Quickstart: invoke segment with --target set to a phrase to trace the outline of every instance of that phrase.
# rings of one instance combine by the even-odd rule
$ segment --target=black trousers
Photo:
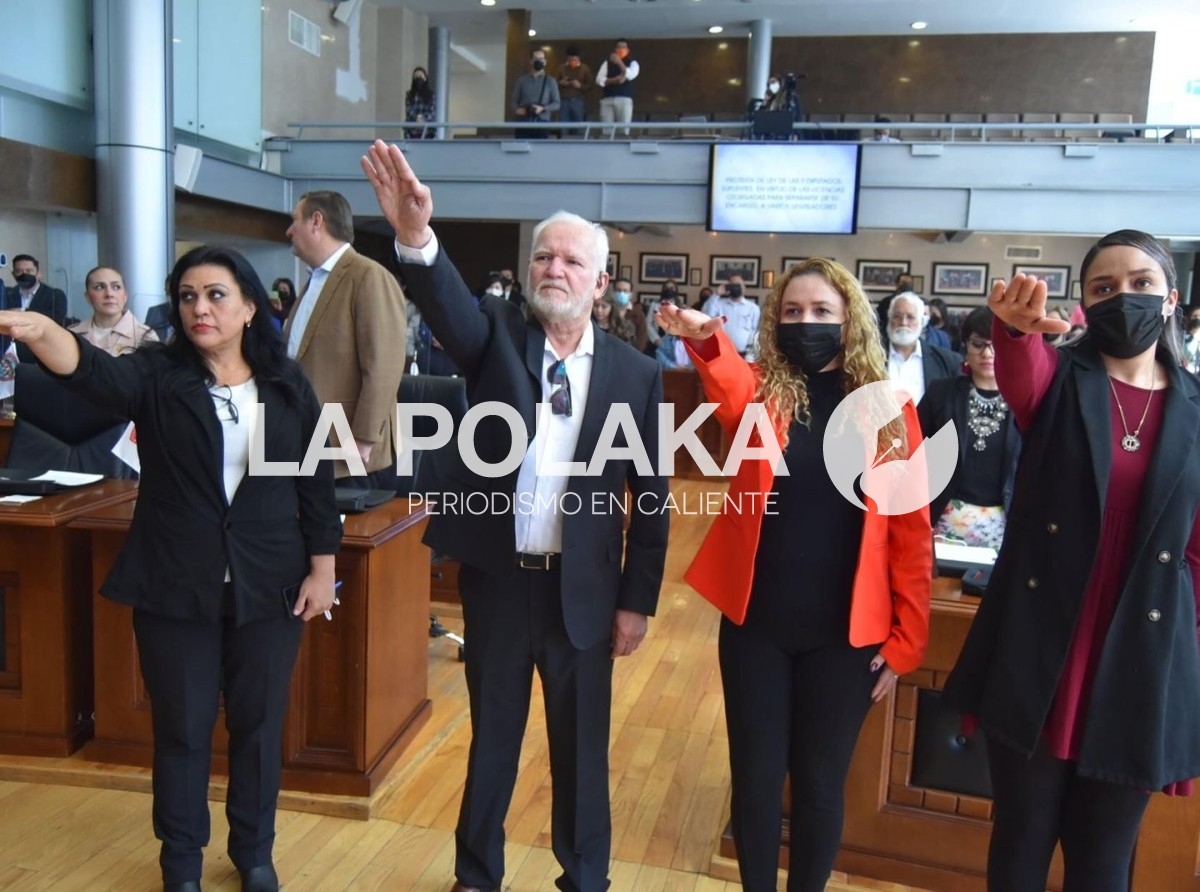
[[[1057,759],[1041,743],[1030,758],[990,737],[988,749],[994,796],[994,820],[988,860],[988,891],[998,892],[1043,892],[1056,843],[1061,842],[1064,859],[1064,892],[1128,892],[1133,852],[1143,814],[1149,802],[1149,793],[1132,787],[1108,783],[1078,776],[1075,763]]]
[[[153,767],[153,824],[156,837],[162,842],[160,860],[164,882],[175,883],[201,879],[202,848],[209,843],[210,825],[207,795],[211,757],[211,740],[221,692],[225,697],[225,716],[229,737],[229,780],[226,809],[229,826],[228,852],[234,865],[242,870],[271,863],[276,803],[280,785],[283,725],[292,673],[304,624],[283,614],[282,604],[280,618],[235,626],[230,617],[214,625],[171,619],[135,609],[133,620],[143,676],[151,701],[154,744]]]
[[[879,647],[855,648],[842,643],[793,652],[763,635],[722,618],[719,639],[719,651],[729,742],[732,792],[731,817],[742,887],[749,892],[775,892],[781,839],[782,797],[785,775],[791,774],[792,802],[787,892],[824,892],[841,841],[844,807],[844,786],[856,741],[871,703],[870,694],[877,677],[869,666]]]
[[[584,652],[571,645],[563,621],[558,571],[518,570],[512,578],[499,579],[464,565],[459,578],[464,620],[466,672],[472,728],[466,783],[456,833],[456,878],[464,885],[489,890],[501,888],[504,872],[504,823],[517,777],[520,751],[530,706],[533,671],[538,671],[543,687],[552,777],[552,849],[563,871],[555,885],[568,892],[597,892],[607,889],[611,836],[608,778],[608,751],[611,707],[612,661],[608,640]]]

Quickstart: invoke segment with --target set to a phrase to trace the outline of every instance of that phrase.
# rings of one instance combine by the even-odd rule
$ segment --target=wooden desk
[[[4,464],[10,448],[15,419],[11,418],[4,418],[0,417],[0,465]]]
[[[960,594],[958,579],[937,579],[932,603],[930,644],[922,668],[901,678],[894,695],[870,711],[859,738],[846,784],[845,827],[836,869],[845,873],[941,892],[984,892],[992,806],[989,799],[915,786],[911,781],[914,744],[919,723],[918,692],[922,689],[940,690],[959,655],[980,599]],[[1133,889],[1137,892],[1200,892],[1200,795],[1184,798],[1155,795],[1143,823],[1135,856]],[[716,872],[726,877],[736,856],[728,828],[720,840]],[[1056,852],[1048,888],[1056,892],[1062,888],[1061,855]],[[786,868],[788,828],[786,818],[779,866]]]
[[[430,557],[420,540],[427,519],[422,505],[410,511],[407,499],[397,499],[367,513],[347,517],[342,548],[336,559],[336,575],[343,583],[332,623],[319,617],[307,624],[293,677],[284,737],[283,789],[369,797],[428,717],[431,709],[427,693]],[[104,599],[97,593],[93,595],[96,696],[95,738],[86,747],[85,756],[96,761],[149,766],[153,757],[150,707],[138,663],[130,608]],[[92,535],[93,578],[98,588],[123,545],[132,513],[131,504],[82,516],[73,526]],[[213,732],[214,773],[226,774],[227,737],[222,718]]]
[[[0,651],[0,753],[64,757],[77,750],[92,733],[92,666],[90,550],[88,535],[68,527],[69,522],[83,513],[132,501],[136,495],[136,483],[112,480],[20,505],[0,505],[0,611],[3,647]]]

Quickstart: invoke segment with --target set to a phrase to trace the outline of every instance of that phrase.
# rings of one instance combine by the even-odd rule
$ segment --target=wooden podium
[[[987,854],[990,837],[992,804],[990,798],[924,785],[914,779],[918,737],[922,724],[935,720],[935,699],[928,694],[940,691],[961,650],[980,599],[961,594],[958,580],[941,578],[934,582],[929,646],[922,668],[901,678],[893,695],[872,708],[860,734],[846,785],[844,834],[835,869],[848,874],[940,892],[985,892]],[[1200,794],[1185,798],[1154,795],[1144,820],[1134,858],[1133,892],[1200,892]],[[726,878],[736,878],[736,853],[728,826],[719,842],[713,873]],[[1047,888],[1055,892],[1062,889],[1061,854],[1056,852]],[[788,857],[788,822],[785,816],[779,866],[786,869]],[[945,758],[955,759],[954,733],[943,730]],[[784,799],[786,816],[791,797]]]
[[[284,735],[283,790],[369,797],[431,713],[427,684],[430,572],[429,551],[420,541],[427,517],[423,505],[411,510],[406,499],[396,499],[365,514],[347,516],[341,551],[336,558],[336,574],[342,585],[331,623],[318,616],[307,624],[293,677]],[[142,682],[132,625],[132,609],[99,596],[98,589],[124,543],[133,505],[123,505],[81,516],[72,526],[91,535],[92,547],[96,711],[95,738],[85,746],[85,757],[99,762],[151,766],[152,737],[149,699]],[[227,734],[219,717],[213,736],[213,774],[226,774]]]
[[[91,735],[93,708],[90,557],[88,535],[67,525],[83,513],[132,502],[136,495],[135,482],[111,480],[19,505],[0,504],[0,744],[0,753],[63,757],[70,755]]]

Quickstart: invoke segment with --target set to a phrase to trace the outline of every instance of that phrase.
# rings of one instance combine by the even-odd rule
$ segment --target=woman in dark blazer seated
[[[100,590],[108,598],[131,606],[141,668],[151,702],[154,738],[153,819],[165,891],[199,891],[203,847],[210,841],[207,796],[211,737],[222,692],[229,735],[228,850],[245,890],[278,890],[272,859],[275,808],[280,781],[283,719],[303,624],[334,604],[334,559],[342,532],[334,501],[332,465],[323,459],[309,475],[266,476],[247,473],[255,430],[267,462],[303,462],[321,411],[314,394],[271,323],[266,291],[243,256],[224,248],[198,247],[179,260],[170,278],[171,322],[178,334],[171,343],[113,358],[37,314],[0,312],[0,329],[29,346],[43,366],[103,408],[135,422],[141,468],[139,495],[126,546]]]
[[[1089,330],[1081,340],[1056,350],[1039,335],[1066,331],[1069,323],[1046,316],[1046,285],[1020,275],[991,289],[999,387],[1025,437],[1005,539],[984,599],[943,695],[950,705],[976,717],[987,738],[996,801],[988,870],[990,892],[1043,891],[1056,842],[1063,848],[1066,892],[1127,892],[1133,847],[1151,791],[1181,792],[1200,771],[1200,652],[1197,645],[1197,600],[1200,595],[1200,382],[1179,367],[1176,276],[1171,256],[1157,240],[1142,232],[1123,230],[1100,239],[1081,262],[1082,299]]]
[[[984,306],[969,313],[962,328],[968,375],[931,381],[917,410],[925,437],[931,437],[948,422],[953,422],[959,439],[959,459],[948,487],[929,505],[935,536],[962,541],[969,545],[999,548],[1004,534],[1005,515],[1010,503],[1021,438],[995,379],[995,349],[992,343],[993,313]]]
[[[922,441],[912,401],[900,407],[892,396],[874,312],[856,279],[836,262],[815,258],[788,269],[765,300],[759,328],[760,360],[753,364],[740,357],[716,318],[664,303],[657,317],[663,333],[683,337],[720,424],[733,437],[750,403],[765,403],[789,473],[776,476],[770,460],[742,460],[722,513],[715,520],[685,579],[722,611],[719,653],[728,729],[732,783],[732,824],[743,888],[755,892],[775,891],[781,835],[781,800],[785,774],[791,774],[792,791],[788,892],[818,892],[825,888],[841,840],[845,781],[859,731],[871,705],[891,693],[897,676],[919,667],[927,644],[933,551],[926,501],[904,514],[879,511],[884,496],[874,491],[867,510],[841,494],[822,457],[824,435],[842,398],[867,386],[887,399],[860,403],[856,410],[879,409],[854,445],[862,449],[862,469],[908,457]]]

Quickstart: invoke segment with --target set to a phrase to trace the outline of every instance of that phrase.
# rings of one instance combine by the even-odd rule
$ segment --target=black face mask
[[[33,287],[37,281],[36,275],[27,273],[15,275],[15,280],[20,287],[24,289],[28,289]]]
[[[728,296],[735,299],[742,296],[743,290],[741,285],[737,284],[731,284],[726,286],[726,292]]]
[[[500,281],[503,287],[507,289],[513,284],[513,280],[508,277],[501,277]]]
[[[533,65],[534,71],[542,71],[546,68],[546,63],[542,60],[534,60]]]
[[[1102,353],[1117,358],[1129,358],[1143,353],[1157,341],[1164,327],[1165,319],[1162,314],[1164,296],[1133,293],[1122,293],[1084,309],[1088,333]]]
[[[810,375],[818,372],[835,359],[842,350],[842,323],[815,323],[802,322],[777,325],[777,343],[780,350],[791,365]]]

